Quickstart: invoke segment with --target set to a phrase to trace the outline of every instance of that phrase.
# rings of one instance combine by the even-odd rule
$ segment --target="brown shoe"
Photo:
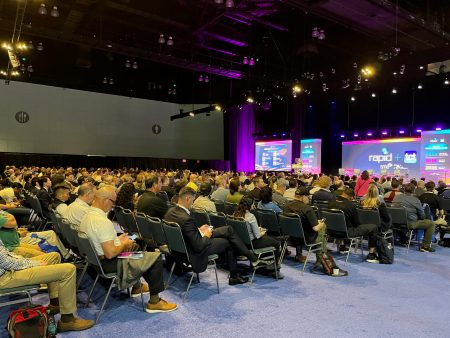
[[[306,261],[307,257],[308,256],[304,256],[302,255],[300,256],[295,256],[294,260],[300,263],[304,263]]]
[[[92,320],[87,320],[80,318],[74,317],[74,319],[68,322],[64,322],[60,320],[57,325],[58,332],[75,331],[80,331],[88,329],[94,326],[94,321]]]
[[[60,313],[60,307],[58,305],[54,305],[50,304],[47,307],[47,308],[51,313],[51,314],[55,315]]]
[[[147,305],[146,312],[149,313],[168,312],[173,311],[177,309],[177,305],[173,303],[169,303],[166,301],[160,298],[159,302],[155,304],[148,303]]]
[[[133,287],[131,291],[131,296],[132,298],[140,296],[140,287]],[[141,283],[142,289],[142,294],[149,294],[150,290],[149,291],[149,286],[147,284]]]

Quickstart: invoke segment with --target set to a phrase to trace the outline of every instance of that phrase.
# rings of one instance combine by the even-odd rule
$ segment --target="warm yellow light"
[[[0,74],[5,76],[6,75],[8,74],[3,70],[0,70]]]
[[[361,69],[361,72],[364,77],[372,77],[375,73],[375,69],[371,66],[365,66],[365,67]]]
[[[297,85],[294,85],[292,88],[293,93],[300,93],[302,90],[301,86]]]
[[[23,43],[18,43],[16,47],[17,47],[18,50],[26,50],[28,48],[27,44]]]
[[[8,50],[11,50],[12,48],[13,47],[9,44],[5,42],[2,44],[2,47]]]
[[[248,97],[247,100],[248,103],[254,103],[254,99],[252,97]]]
[[[18,76],[21,74],[17,71],[12,71],[11,74],[13,76]]]
[[[222,109],[223,108],[219,105],[216,105],[215,108],[216,111],[221,111]]]

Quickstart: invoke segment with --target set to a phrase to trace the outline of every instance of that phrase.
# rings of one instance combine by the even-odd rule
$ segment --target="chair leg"
[[[105,305],[109,297],[111,290],[114,285],[114,283],[117,277],[114,277],[112,280],[106,295],[100,310],[98,314],[97,315],[95,322],[97,324],[100,317],[103,311]]]
[[[413,232],[411,229],[409,232],[409,236],[407,248],[407,253],[409,253],[409,251],[410,247],[413,234]]]
[[[25,292],[28,298],[29,304],[32,304],[32,298],[30,293],[27,289]]]
[[[275,253],[273,250],[272,255],[272,256],[274,260],[274,264],[275,272],[276,279],[278,282],[278,272],[276,260]]]
[[[363,261],[364,261],[364,257],[363,246],[363,237],[361,237],[360,240],[361,256]]]
[[[87,307],[89,305],[90,299],[95,287],[97,282],[99,278],[99,277],[98,273],[95,280],[94,279],[94,284],[92,286],[88,295],[87,302],[86,300],[85,307]]]
[[[165,289],[168,289],[171,278],[176,264],[175,260],[172,265],[168,279],[165,286]]]
[[[278,265],[281,265],[282,261],[283,261],[284,257],[287,247],[287,241],[284,241],[280,255],[279,262],[278,260]]]
[[[217,268],[215,260],[214,262],[214,266],[216,281],[218,295],[220,293],[219,286],[217,271]]]
[[[349,255],[351,250],[354,242],[355,240],[356,239],[352,238],[350,243],[349,250],[348,250],[345,262],[346,265],[349,257]]]
[[[195,273],[192,273],[190,280],[188,284],[188,286],[184,294],[183,299],[183,303],[185,302],[188,292],[191,286],[191,284],[193,280]]]
[[[146,308],[144,303],[143,290],[142,292],[143,283],[140,283],[140,289],[141,299],[143,310],[143,312],[146,312]]]
[[[86,263],[83,268],[80,276],[76,287],[76,290],[77,292],[81,284],[82,280],[83,280],[88,267],[88,263],[86,260]]]
[[[309,247],[308,250],[307,256],[303,265],[302,271],[301,272],[302,277],[304,273],[304,272],[309,256],[311,252],[311,247]]]

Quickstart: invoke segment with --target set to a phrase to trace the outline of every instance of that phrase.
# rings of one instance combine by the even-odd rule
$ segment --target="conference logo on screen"
[[[404,163],[410,164],[414,164],[417,163],[417,152],[415,151],[405,151],[404,154]]]
[[[388,149],[385,147],[384,146],[381,150],[382,154],[370,154],[368,157],[368,161],[371,162],[375,162],[379,163],[384,162],[392,162],[393,158],[393,154],[391,153],[389,153]]]

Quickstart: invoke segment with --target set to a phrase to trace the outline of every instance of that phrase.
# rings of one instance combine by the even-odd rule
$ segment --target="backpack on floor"
[[[47,308],[41,305],[29,305],[13,311],[9,315],[7,327],[10,337],[15,338],[46,338],[48,329],[48,321]]]
[[[393,264],[394,260],[394,247],[392,242],[387,241],[384,237],[380,236],[378,236],[377,241],[377,250],[380,264]]]
[[[333,258],[329,253],[325,252],[320,256],[320,264],[317,264],[312,267],[311,272],[318,274],[324,274],[330,276],[336,277],[340,277],[347,276],[348,272],[344,270],[339,268],[336,264]],[[339,271],[336,273],[334,272]]]

